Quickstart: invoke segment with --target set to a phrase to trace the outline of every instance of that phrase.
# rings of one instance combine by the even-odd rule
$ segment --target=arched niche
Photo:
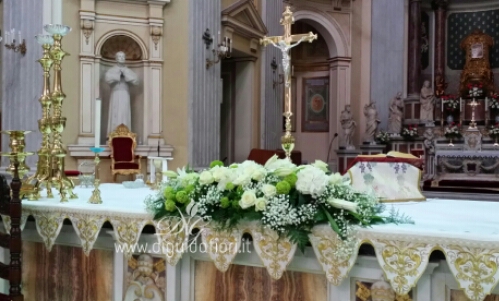
[[[323,135],[323,139],[324,149],[328,150],[328,146],[330,142],[335,137],[335,133],[341,134],[340,115],[346,104],[350,104],[351,86],[351,52],[346,33],[342,29],[332,15],[318,10],[312,7],[299,5],[293,8],[295,21],[307,24],[311,29],[321,37],[321,41],[319,41],[315,47],[319,47],[325,43],[328,49],[322,49],[317,55],[317,59],[326,57],[327,64],[324,64],[322,75],[329,75],[329,131]],[[338,148],[339,138],[334,141],[333,150]],[[326,152],[324,159],[328,156]]]
[[[101,132],[101,144],[106,144],[106,137],[115,129],[109,128],[108,124],[110,109],[111,87],[105,80],[106,73],[116,64],[115,59],[116,53],[121,51],[125,53],[126,60],[125,65],[136,74],[139,79],[137,85],[129,85],[131,114],[131,131],[137,134],[138,143],[141,144],[148,138],[144,136],[145,100],[144,96],[147,85],[144,80],[146,75],[147,58],[147,53],[144,52],[140,39],[129,34],[121,33],[112,33],[103,37],[96,47],[96,68],[98,69],[99,89],[99,94],[102,101]]]

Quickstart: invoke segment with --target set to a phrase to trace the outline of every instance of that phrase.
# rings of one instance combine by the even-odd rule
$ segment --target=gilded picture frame
[[[303,78],[302,112],[302,132],[329,132],[329,84],[329,77],[325,77]]]

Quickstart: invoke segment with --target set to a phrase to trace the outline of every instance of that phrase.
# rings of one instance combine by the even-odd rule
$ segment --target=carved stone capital
[[[163,34],[163,27],[161,26],[154,25],[150,26],[150,34],[155,45],[155,50],[157,50],[157,46],[159,42],[160,38]]]
[[[85,37],[85,41],[88,46],[89,40],[89,39],[94,29],[94,21],[88,19],[85,19],[81,20],[81,29]]]

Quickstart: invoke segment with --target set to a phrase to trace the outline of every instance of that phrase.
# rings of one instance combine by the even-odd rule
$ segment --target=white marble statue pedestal
[[[156,160],[160,160],[161,162],[161,171],[163,172],[168,170],[168,161],[174,159],[170,157],[148,157],[148,163],[149,169],[150,181],[151,183],[155,183],[156,179],[155,180],[156,174],[156,168],[155,164],[154,164]],[[167,178],[163,176],[163,182],[167,182]]]

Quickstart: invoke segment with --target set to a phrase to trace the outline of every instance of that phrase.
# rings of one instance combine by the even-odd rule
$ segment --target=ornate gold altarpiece
[[[464,68],[461,74],[460,85],[460,92],[463,97],[468,96],[468,91],[467,84],[482,84],[486,95],[489,95],[495,91],[494,84],[494,76],[490,66],[489,53],[490,49],[494,44],[492,37],[477,29],[461,41],[460,47],[466,52],[466,59]]]

